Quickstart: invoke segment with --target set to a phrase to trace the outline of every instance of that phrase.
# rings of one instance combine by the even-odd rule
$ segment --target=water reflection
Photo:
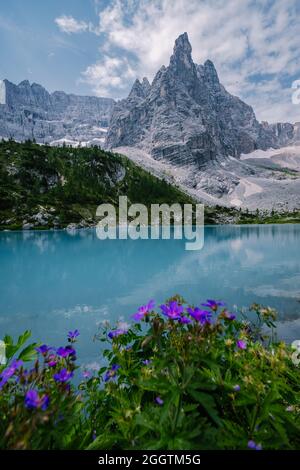
[[[79,231],[70,235],[66,232],[23,232],[15,233],[5,232],[0,234],[0,331],[15,334],[20,333],[26,328],[32,329],[34,337],[57,342],[63,341],[65,332],[71,328],[81,329],[81,353],[87,361],[93,362],[97,346],[90,342],[99,323],[107,318],[114,321],[119,318],[128,319],[139,304],[153,297],[159,302],[178,292],[194,304],[207,297],[224,299],[232,309],[234,305],[247,306],[254,301],[277,308],[280,313],[280,332],[284,338],[293,340],[299,329],[300,307],[300,266],[299,249],[300,227],[296,225],[266,226],[228,226],[206,227],[204,248],[200,251],[184,251],[185,240],[98,240],[94,230]]]

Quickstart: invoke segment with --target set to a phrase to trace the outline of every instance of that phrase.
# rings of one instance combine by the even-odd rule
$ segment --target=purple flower
[[[232,321],[235,320],[236,316],[236,315],[231,313],[226,310],[223,310],[221,314],[220,313],[220,318],[225,318],[223,319],[228,320]]]
[[[74,373],[71,371],[69,371],[65,368],[63,369],[57,373],[53,375],[54,380],[58,382],[62,383],[66,382],[73,377]]]
[[[29,390],[28,390],[25,396],[25,404],[26,408],[31,409],[39,409],[39,408],[45,411],[49,405],[49,398],[47,395],[43,395],[41,398],[38,393],[35,389],[31,389]]]
[[[17,369],[23,365],[23,361],[21,360],[13,360],[10,366],[3,370],[0,375],[1,380],[0,383],[0,390],[7,382],[15,373]]]
[[[92,374],[91,373],[90,371],[86,370],[84,370],[82,375],[83,375],[84,378],[90,378]]]
[[[116,364],[113,364],[111,368],[106,373],[104,379],[105,382],[107,382],[112,379],[115,379],[117,374],[117,370],[120,369],[120,366]]]
[[[256,441],[250,440],[248,442],[248,448],[253,449],[257,448],[256,447],[256,443],[254,442]]]
[[[183,315],[183,316],[180,317],[179,322],[180,323],[184,324],[188,324],[191,323],[191,320],[187,317]]]
[[[248,443],[248,448],[255,450],[262,450],[262,446],[261,444],[257,444],[254,440],[249,440]]]
[[[108,333],[108,337],[111,339],[113,339],[119,336],[127,333],[128,331],[124,329],[115,329],[117,330],[113,330]]]
[[[164,400],[160,397],[158,395],[155,399],[155,401],[158,405],[162,406],[164,404]]]
[[[154,300],[150,300],[146,305],[143,305],[138,308],[138,312],[131,316],[136,321],[140,321],[154,308],[155,304]]]
[[[211,308],[214,312],[215,311],[217,310],[219,306],[225,306],[225,303],[223,302],[210,299],[207,299],[206,303],[202,303],[203,306]]]
[[[172,301],[167,304],[163,305],[160,306],[161,309],[163,314],[167,316],[169,319],[174,320],[179,320],[181,319],[181,315],[184,309],[183,310],[183,306],[179,305],[176,301]]]
[[[35,348],[38,353],[45,355],[49,352],[48,351],[52,349],[52,348],[48,346],[45,344],[44,344],[40,346],[36,348]]]
[[[240,385],[236,384],[238,385],[234,385],[233,388],[233,390],[237,392],[240,391],[241,388]]]
[[[65,346],[67,347],[62,347],[58,348],[56,352],[58,356],[62,357],[63,358],[67,358],[69,356],[73,356],[77,353],[76,352],[71,346]]]
[[[57,364],[57,359],[56,355],[52,354],[50,356],[49,354],[48,360],[47,362],[49,367],[55,367]]]
[[[152,361],[148,359],[144,360],[143,359],[142,363],[147,366],[148,365],[150,365]]]
[[[239,349],[244,350],[247,348],[247,343],[243,340],[238,340],[236,344]]]
[[[80,334],[78,330],[78,329],[73,330],[75,331],[69,331],[68,334],[68,339],[72,342],[74,342],[76,339]]]
[[[211,322],[211,316],[212,316],[211,312],[204,310],[200,309],[197,307],[193,308],[187,308],[187,311],[194,319],[195,320],[201,323],[203,325],[212,323]]]

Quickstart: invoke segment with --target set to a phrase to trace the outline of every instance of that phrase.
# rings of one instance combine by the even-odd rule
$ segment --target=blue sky
[[[222,82],[230,92],[236,94],[253,106],[259,119],[274,121],[300,121],[300,106],[292,103],[292,82],[300,79],[300,0],[165,0],[11,0],[0,3],[0,78],[6,78],[16,83],[26,78],[43,85],[50,91],[59,90],[81,94],[92,94],[117,98],[126,96],[135,78],[146,76],[151,80],[160,66],[168,62],[176,36],[187,30],[193,49],[194,62],[203,63],[208,57],[214,62]]]

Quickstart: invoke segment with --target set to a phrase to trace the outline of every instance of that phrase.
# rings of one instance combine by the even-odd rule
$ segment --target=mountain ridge
[[[54,143],[62,139],[75,144],[81,141],[89,141],[93,144],[94,139],[96,144],[104,144],[105,137],[114,100],[110,98],[103,98],[71,94],[60,91],[49,92],[41,85],[24,80],[17,85],[6,79],[0,82],[0,137],[13,138],[20,141],[28,139],[34,139],[40,143]]]

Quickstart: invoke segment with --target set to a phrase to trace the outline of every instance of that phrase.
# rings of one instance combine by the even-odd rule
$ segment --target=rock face
[[[107,146],[111,148],[118,147],[137,147],[149,153],[154,159],[168,161],[176,165],[195,165],[199,168],[208,163],[227,156],[238,157],[242,154],[251,152],[257,149],[264,149],[285,145],[292,141],[294,130],[293,125],[288,123],[278,124],[259,123],[252,108],[238,98],[227,92],[220,82],[214,65],[209,59],[202,65],[195,64],[192,59],[192,50],[187,33],[183,33],[176,41],[168,67],[162,67],[157,73],[151,85],[145,77],[142,83],[136,80],[128,98],[116,103],[114,107],[107,136]]]
[[[113,99],[84,96],[78,96],[58,91],[50,94],[45,88],[35,83],[31,84],[26,80],[17,85],[3,79],[0,83],[0,137],[11,138],[21,141],[28,139],[34,139],[38,142],[59,144],[62,140],[72,143],[87,142],[99,144],[104,142],[114,102]]]

